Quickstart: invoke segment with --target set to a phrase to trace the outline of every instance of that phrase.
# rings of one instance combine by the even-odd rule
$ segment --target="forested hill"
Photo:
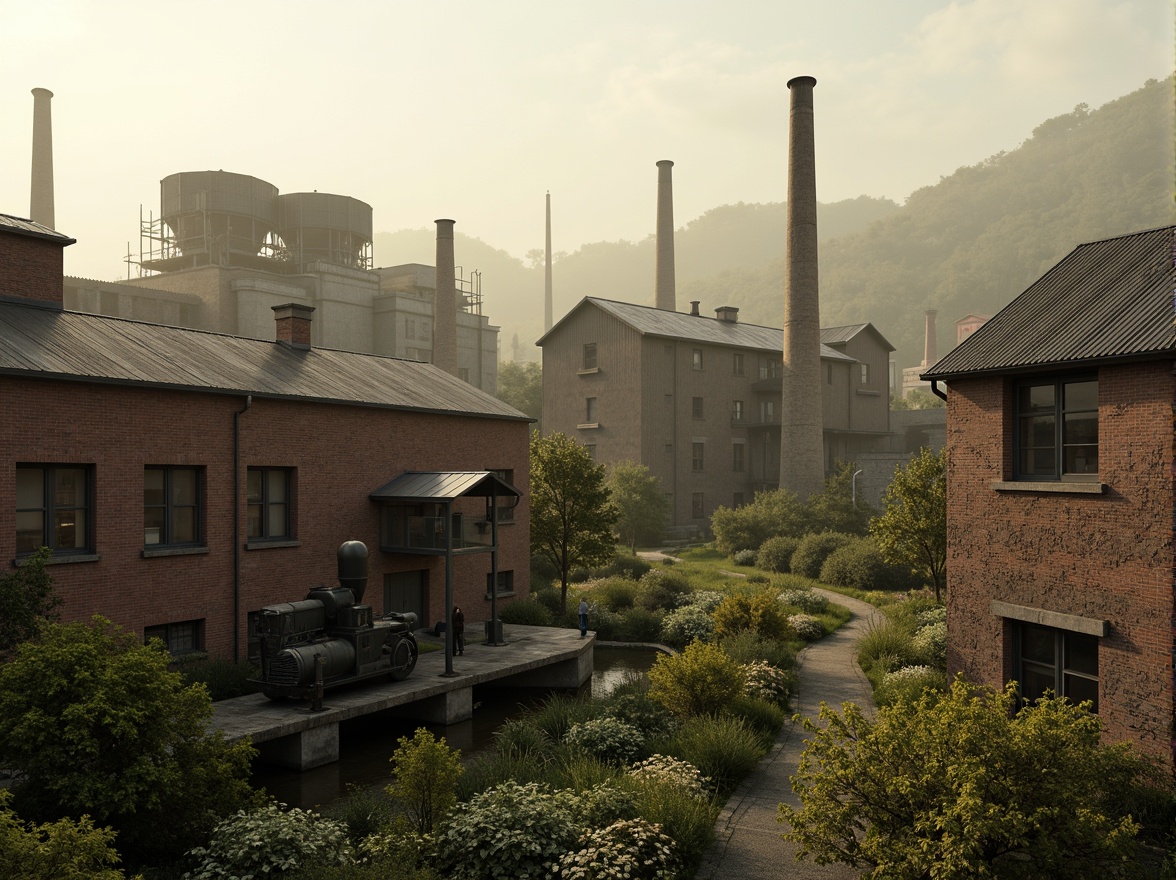
[[[959,171],[911,194],[905,205],[864,197],[818,207],[822,326],[872,321],[898,349],[895,356],[901,366],[917,364],[923,355],[923,309],[938,308],[939,354],[955,343],[954,321],[969,313],[993,314],[1080,243],[1173,222],[1173,81],[1155,82],[1091,112],[1086,106],[1041,124],[1020,147]],[[704,315],[719,305],[739,306],[741,320],[770,325],[781,324],[785,230],[784,204],[740,204],[714,208],[678,230],[675,241],[679,307],[700,299]],[[481,271],[486,314],[503,329],[500,344],[503,359],[512,357],[512,339],[517,332],[522,358],[538,358],[533,342],[542,334],[542,254],[528,263],[459,232],[455,244],[458,265]],[[558,256],[553,270],[556,320],[586,294],[652,304],[654,244],[652,235],[641,242],[598,242]],[[434,230],[427,228],[375,236],[378,263],[434,262]],[[536,211],[537,245],[542,243],[542,201]],[[553,235],[558,250],[558,211]]]

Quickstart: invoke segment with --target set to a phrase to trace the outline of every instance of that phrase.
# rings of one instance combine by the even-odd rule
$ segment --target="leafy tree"
[[[766,590],[749,595],[745,593],[730,593],[714,611],[716,637],[721,638],[750,630],[763,639],[783,641],[793,636],[786,613],[778,601],[774,590]]]
[[[733,509],[721,506],[714,511],[711,524],[716,541],[716,548],[721,552],[729,555],[741,549],[757,550],[764,541],[775,536],[802,536],[806,530],[805,506],[796,495],[785,489],[780,489],[757,493],[752,503]]]
[[[559,573],[561,583],[560,612],[566,612],[569,571],[578,566],[589,568],[610,561],[614,551],[612,532],[618,514],[610,499],[603,466],[594,463],[587,450],[562,433],[554,433],[544,437],[533,431],[530,446],[531,474],[531,553],[546,557]]]
[[[542,412],[542,368],[538,362],[519,363],[512,361],[499,363],[498,376],[498,398],[534,419],[540,419]]]
[[[14,659],[0,668],[0,765],[20,769],[22,776],[15,802],[21,814],[39,820],[86,816],[117,829],[123,855],[144,861],[170,859],[203,840],[219,816],[225,816],[249,802],[253,794],[247,782],[250,760],[256,751],[247,743],[226,744],[221,734],[206,731],[213,709],[204,685],[183,686],[179,673],[168,671],[169,656],[159,641],[140,645],[135,635],[96,615],[92,623],[41,624],[37,638],[19,645]]]
[[[391,759],[394,769],[395,781],[387,787],[387,792],[407,810],[419,834],[430,834],[440,817],[456,803],[457,782],[463,771],[458,750],[450,750],[444,737],[436,740],[426,728],[417,728],[411,741],[406,735],[398,738],[398,746]]]
[[[871,518],[877,512],[860,497],[855,498],[853,474],[858,470],[853,463],[836,462],[832,473],[825,478],[822,490],[809,498],[805,506],[807,532],[831,531],[862,535],[866,533]]]
[[[779,805],[779,819],[792,827],[783,837],[798,844],[798,857],[824,864],[838,862],[868,870],[868,877],[1105,878],[1129,872],[1137,823],[1112,808],[1123,792],[1143,782],[1147,766],[1124,744],[1102,746],[1098,716],[1063,699],[1043,699],[1018,710],[1015,682],[1002,693],[971,686],[959,679],[948,693],[881,708],[876,721],[869,721],[857,706],[847,702],[840,714],[822,703],[819,722],[803,720],[810,738],[792,782],[802,808]]]
[[[937,603],[944,585],[947,549],[946,506],[946,449],[936,453],[925,448],[904,467],[899,466],[883,498],[884,512],[870,523],[870,531],[888,562],[907,565],[929,576],[933,584]]]
[[[660,541],[669,512],[669,505],[658,480],[646,466],[629,461],[614,463],[609,470],[607,485],[618,514],[617,529],[621,537],[634,552],[638,543],[648,544]]]
[[[46,568],[51,551],[43,546],[24,560],[14,572],[0,577],[0,660],[9,657],[17,645],[33,637],[36,633],[39,620],[57,620],[61,599],[53,592],[52,579]]]
[[[0,789],[0,875],[8,880],[123,880],[123,871],[115,867],[120,859],[114,845],[116,832],[109,828],[95,828],[91,819],[85,815],[76,821],[65,819],[40,825],[22,822],[10,807],[11,792]]]

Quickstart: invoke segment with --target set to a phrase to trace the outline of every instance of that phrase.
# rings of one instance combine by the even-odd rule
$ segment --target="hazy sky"
[[[1095,107],[1173,72],[1173,15],[1170,0],[724,0],[559,0],[261,2],[254,0],[143,3],[0,0],[0,212],[28,216],[33,87],[52,89],[57,227],[79,241],[65,252],[66,273],[108,280],[124,277],[127,241],[137,253],[139,207],[159,213],[159,179],[176,172],[217,168],[261,177],[283,192],[318,190],[349,195],[372,204],[376,231],[428,226],[440,216],[457,220],[457,230],[521,257],[544,241],[544,192],[552,191],[555,250],[573,251],[586,242],[644,238],[655,229],[656,160],[674,159],[675,221],[679,227],[721,203],[783,201],[786,195],[788,78],[814,75],[818,197],[824,203],[865,194],[902,201],[915,189],[1025,140],[1038,123],[1085,103]],[[403,262],[403,255],[376,252],[378,266]]]

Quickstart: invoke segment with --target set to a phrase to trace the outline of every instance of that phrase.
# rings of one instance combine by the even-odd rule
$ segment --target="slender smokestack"
[[[656,163],[658,170],[658,191],[656,233],[655,302],[657,308],[671,311],[676,310],[674,243],[673,199],[671,170],[674,163],[669,160],[661,160]]]
[[[454,220],[439,218],[436,222],[436,287],[434,303],[433,364],[450,374],[457,375],[456,352],[456,321],[457,299],[455,281],[454,236]]]
[[[934,364],[937,360],[936,320],[937,310],[925,310],[925,350],[922,366],[928,367]]]
[[[32,151],[30,219],[51,229],[55,228],[53,163],[51,109],[50,103],[53,93],[45,88],[33,88],[34,100],[33,139]]]
[[[813,88],[817,81],[808,75],[789,80],[790,99],[789,176],[787,214],[788,237],[784,315],[780,471],[780,485],[804,499],[822,489],[824,475],[817,240]]]
[[[551,213],[551,200],[549,191],[546,196],[546,251],[545,274],[545,321],[544,328],[546,333],[551,329],[553,322],[553,300],[552,267]]]

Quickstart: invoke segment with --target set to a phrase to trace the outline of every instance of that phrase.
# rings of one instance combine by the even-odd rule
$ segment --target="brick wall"
[[[972,680],[999,686],[1013,675],[1012,624],[989,611],[993,600],[1109,622],[1109,632],[1099,645],[1100,714],[1108,740],[1127,740],[1171,762],[1173,754],[1174,497],[1173,414],[1176,386],[1169,361],[1099,369],[1099,479],[1108,486],[1104,495],[994,491],[991,482],[1012,479],[1012,383],[1000,378],[952,381],[948,401],[948,591],[949,673],[962,672]]]
[[[60,307],[63,299],[63,242],[31,236],[14,234],[6,231],[0,234],[0,265],[5,269],[0,275],[0,297],[4,297],[48,303]]]

